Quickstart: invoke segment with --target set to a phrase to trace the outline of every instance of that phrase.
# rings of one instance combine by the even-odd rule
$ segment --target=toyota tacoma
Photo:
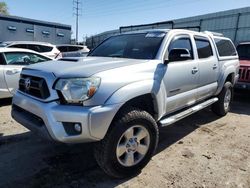
[[[32,65],[22,70],[19,83],[19,88],[13,99],[12,110],[12,117],[18,122],[29,129],[48,139],[64,143],[78,143],[95,142],[94,155],[99,165],[108,175],[119,178],[135,175],[149,162],[157,147],[159,136],[159,128],[167,126],[212,104],[212,109],[218,116],[225,116],[229,110],[232,97],[233,87],[238,77],[239,64],[238,55],[231,40],[218,33],[206,32],[197,32],[186,30],[149,30],[122,34],[110,37],[89,53],[87,57],[77,62],[61,61]]]

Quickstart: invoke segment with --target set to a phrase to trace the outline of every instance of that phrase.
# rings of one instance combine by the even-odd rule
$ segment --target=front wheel
[[[139,173],[144,166],[148,163],[154,153],[158,143],[158,139],[159,135],[158,127],[155,121],[149,113],[136,109],[131,109],[124,112],[122,112],[117,120],[113,122],[111,129],[107,134],[103,140],[96,145],[94,152],[95,157],[97,162],[102,169],[109,175],[116,178],[122,178],[135,175]]]
[[[221,92],[218,96],[218,100],[219,99],[216,103],[212,105],[212,111],[218,115],[221,116],[225,116],[228,112],[230,110],[230,106],[232,101],[233,91],[233,87],[231,83],[232,82],[226,82]]]

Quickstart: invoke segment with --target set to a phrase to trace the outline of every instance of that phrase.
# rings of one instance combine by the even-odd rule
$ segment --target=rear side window
[[[69,52],[78,51],[80,50],[79,47],[75,46],[69,46],[68,49]]]
[[[41,54],[42,53],[47,52],[51,52],[53,49],[53,47],[49,46],[39,45],[40,49]]]
[[[27,48],[34,51],[39,52],[40,52],[40,46],[38,45],[34,45],[30,44],[26,46],[28,47]]]
[[[228,56],[233,56],[237,55],[236,51],[231,41],[230,40],[215,38],[215,42],[219,53],[219,56],[223,57]]]
[[[20,48],[27,49],[28,48],[26,44],[17,44],[9,46],[11,48]]]
[[[78,51],[83,49],[85,47],[75,46],[57,46],[57,49],[61,52],[73,52]]]
[[[207,58],[211,56],[213,56],[213,54],[210,42],[209,43],[208,39],[204,38],[199,38],[201,37],[197,38],[195,36],[195,41],[197,49],[199,59]]]
[[[67,52],[68,51],[67,46],[58,46],[57,49],[61,52]]]

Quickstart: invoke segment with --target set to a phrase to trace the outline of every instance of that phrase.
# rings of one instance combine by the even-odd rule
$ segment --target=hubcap
[[[229,88],[226,92],[224,100],[224,109],[227,110],[228,110],[231,100],[231,91]]]
[[[140,125],[136,125],[126,130],[120,138],[117,145],[116,151],[116,155],[118,160],[121,165],[128,167],[133,166],[137,164],[143,159],[147,152],[149,148],[150,142],[150,136],[148,130],[144,127]]]

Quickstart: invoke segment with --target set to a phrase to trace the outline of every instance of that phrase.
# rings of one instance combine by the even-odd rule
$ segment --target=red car
[[[246,89],[250,90],[250,42],[243,42],[245,43],[240,43],[237,47],[237,49],[240,61],[239,78],[239,79],[236,85],[234,86],[237,88]]]

